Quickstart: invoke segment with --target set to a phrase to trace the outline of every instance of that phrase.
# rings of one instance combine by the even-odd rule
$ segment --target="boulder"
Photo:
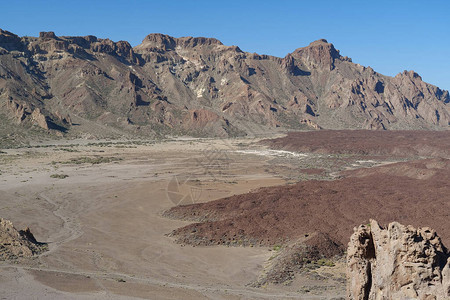
[[[29,228],[22,230],[17,230],[13,225],[11,221],[0,218],[0,261],[4,260],[8,260],[15,259],[22,257],[30,257],[36,254],[42,253],[48,249],[47,244],[37,242],[35,238],[31,232]]]
[[[347,293],[348,299],[416,299],[439,300],[450,299],[450,253],[444,246],[435,231],[427,227],[417,229],[411,226],[405,226],[395,222],[390,223],[386,228],[382,228],[376,221],[371,220],[369,224],[359,226],[351,237],[348,247],[347,258]]]
[[[31,118],[34,123],[40,127],[46,130],[48,130],[49,129],[47,117],[43,114],[39,108],[35,108],[37,109],[34,109],[31,115]]]

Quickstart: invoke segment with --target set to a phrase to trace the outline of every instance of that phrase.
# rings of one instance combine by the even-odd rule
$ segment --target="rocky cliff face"
[[[10,221],[0,218],[0,261],[4,260],[8,260],[15,259],[22,257],[30,257],[36,254],[46,251],[48,248],[47,244],[42,243],[38,243],[31,232],[29,228],[27,228],[24,230],[17,230]]]
[[[348,266],[347,272],[348,278],[347,285],[348,299],[428,299],[442,300],[450,298],[450,254],[444,246],[434,230],[426,227],[416,229],[411,226],[404,226],[396,222],[390,223],[386,229],[381,228],[376,221],[371,220],[370,224],[360,226],[352,236],[348,248],[347,260]]]
[[[403,72],[393,78],[379,74],[368,68],[352,63],[351,59],[341,56],[334,46],[325,40],[318,40],[281,58],[244,52],[235,46],[226,46],[216,39],[187,37],[175,38],[160,34],[150,34],[136,48],[124,41],[117,42],[92,36],[76,37],[58,37],[52,32],[41,32],[39,37],[21,37],[0,29],[0,110],[8,119],[24,125],[31,124],[44,130],[77,133],[85,131],[151,134],[151,132],[224,136],[254,133],[276,128],[306,128],[431,129],[448,128],[450,120],[450,97],[448,92],[426,83],[415,72]]]

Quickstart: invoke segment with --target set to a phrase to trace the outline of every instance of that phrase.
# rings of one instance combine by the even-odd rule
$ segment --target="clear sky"
[[[450,0],[387,0],[297,1],[244,1],[186,0],[182,1],[90,0],[67,1],[63,0],[11,0],[2,2],[0,13],[0,27],[19,35],[37,36],[40,31],[54,31],[58,35],[93,35],[114,40],[127,40],[135,47],[148,33],[165,33],[176,37],[187,36],[198,36],[215,37],[227,45],[238,45],[242,50],[281,57],[320,38],[325,38],[341,51],[342,55],[351,57],[354,62],[371,67],[378,72],[392,76],[404,70],[416,70],[424,80],[445,89],[450,90]]]

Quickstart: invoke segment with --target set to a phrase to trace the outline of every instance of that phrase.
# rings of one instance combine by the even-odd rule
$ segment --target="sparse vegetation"
[[[66,174],[53,174],[49,176],[52,178],[63,179],[64,179],[68,177],[70,177]]]
[[[332,260],[324,258],[322,258],[318,260],[317,259],[316,264],[318,264],[320,266],[334,267],[335,265],[335,264]]]
[[[97,164],[108,163],[122,160],[121,158],[115,157],[102,157],[104,156],[97,157],[93,157],[81,156],[83,157],[74,158],[68,161],[62,162],[60,163],[65,164],[93,164],[93,165]]]
[[[277,244],[278,245],[274,245],[273,248],[274,251],[278,251],[283,247],[281,245]]]
[[[236,181],[226,181],[223,183],[232,184],[238,184],[238,182]]]
[[[68,148],[60,148],[56,150],[58,150],[68,152],[80,152],[79,150]]]

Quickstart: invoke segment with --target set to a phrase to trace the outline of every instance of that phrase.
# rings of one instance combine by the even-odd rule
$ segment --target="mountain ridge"
[[[375,72],[372,68],[354,64],[350,58],[342,56],[335,46],[322,38],[287,54],[284,58],[245,52],[237,46],[225,46],[216,38],[194,37],[177,38],[157,33],[147,35],[139,45],[133,47],[126,41],[115,42],[93,36],[76,37],[56,36],[54,32],[41,32],[38,37],[21,37],[0,28],[0,112],[12,124],[68,136],[92,135],[97,137],[112,135],[135,135],[184,134],[206,136],[233,136],[288,129],[448,129],[450,124],[449,93],[423,81],[415,71],[404,71],[392,77]]]

